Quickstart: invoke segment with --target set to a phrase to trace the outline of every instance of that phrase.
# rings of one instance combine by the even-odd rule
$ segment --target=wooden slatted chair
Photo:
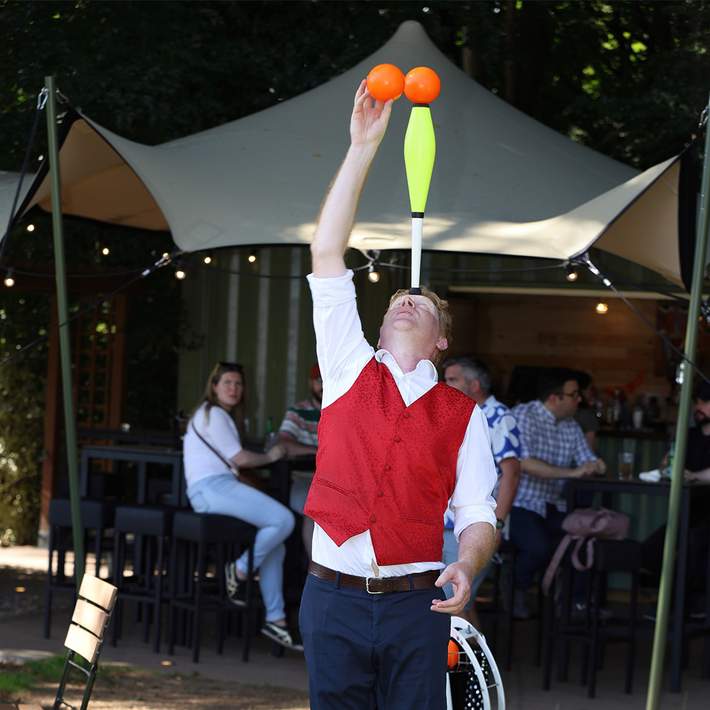
[[[64,645],[67,649],[63,673],[52,710],[59,710],[63,707],[75,708],[65,701],[64,694],[69,674],[73,667],[86,677],[80,710],[86,710],[92,692],[105,631],[116,601],[117,593],[116,587],[96,577],[84,575],[80,588],[78,598]]]

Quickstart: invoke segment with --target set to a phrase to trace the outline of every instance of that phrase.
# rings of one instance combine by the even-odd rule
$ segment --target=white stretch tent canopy
[[[437,139],[437,160],[428,201],[423,242],[424,249],[569,259],[593,245],[645,266],[680,284],[677,215],[679,162],[675,157],[642,173],[573,142],[513,108],[465,75],[434,46],[418,23],[409,21],[378,51],[344,74],[309,92],[245,118],[162,145],[148,146],[132,142],[76,113],[60,152],[63,212],[122,225],[170,230],[176,243],[184,252],[234,245],[300,244],[310,241],[322,197],[348,146],[348,119],[356,86],[374,64],[392,62],[406,71],[419,64],[433,67],[442,79],[442,94],[432,107]],[[409,248],[409,209],[403,158],[403,138],[411,104],[403,97],[396,103],[389,128],[364,190],[351,245],[363,249]],[[23,211],[35,204],[49,210],[49,183],[44,168],[38,176]]]
[[[0,241],[1,241],[7,227],[10,213],[20,177],[19,173],[0,171]],[[17,202],[18,207],[22,204],[23,200],[34,180],[35,175],[26,175],[23,181],[22,189]]]

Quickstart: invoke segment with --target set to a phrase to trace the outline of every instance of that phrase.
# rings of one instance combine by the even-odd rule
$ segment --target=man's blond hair
[[[425,287],[421,287],[421,295],[429,299],[434,305],[438,314],[439,328],[439,336],[446,339],[449,347],[452,341],[452,318],[447,300],[443,299],[433,291]],[[391,296],[389,303],[388,310],[395,301],[395,300],[410,293],[409,289],[400,289]],[[437,365],[445,351],[436,349],[432,360]]]

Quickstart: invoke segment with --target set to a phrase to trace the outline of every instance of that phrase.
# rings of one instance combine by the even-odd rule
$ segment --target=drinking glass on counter
[[[618,456],[618,478],[621,480],[630,480],[633,478],[634,470],[634,452],[620,452]]]

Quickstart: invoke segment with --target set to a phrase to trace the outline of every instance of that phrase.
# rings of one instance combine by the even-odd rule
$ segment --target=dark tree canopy
[[[0,148],[0,168],[17,168],[27,130],[28,112],[46,73],[56,74],[62,91],[100,123],[135,140],[156,144],[249,114],[312,88],[349,68],[384,43],[405,19],[419,19],[441,50],[471,71],[479,82],[544,123],[607,154],[643,168],[680,150],[695,126],[708,92],[710,11],[706,0],[655,2],[567,2],[508,0],[497,2],[86,2],[2,2],[0,16],[3,44],[0,54],[0,109],[5,140]]]

